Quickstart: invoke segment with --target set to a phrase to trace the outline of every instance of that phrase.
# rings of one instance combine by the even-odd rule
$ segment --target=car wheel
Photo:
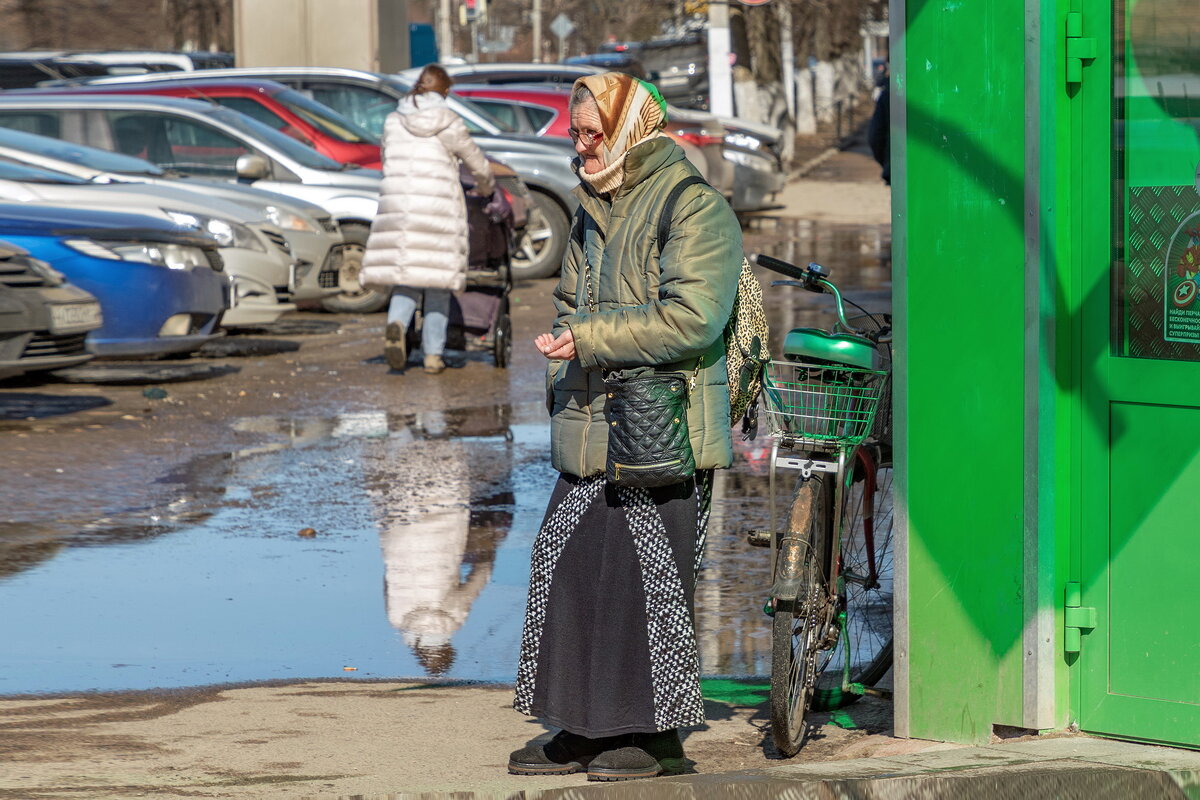
[[[553,276],[559,271],[570,231],[570,221],[568,215],[556,201],[544,192],[531,190],[532,206],[529,211],[527,226],[515,249],[511,266],[513,279],[543,278]]]
[[[338,277],[341,294],[327,296],[321,300],[322,308],[329,312],[348,313],[368,313],[382,310],[389,300],[387,293],[363,287],[359,281],[369,230],[367,225],[356,223],[346,223],[341,226],[345,243],[342,262]]]

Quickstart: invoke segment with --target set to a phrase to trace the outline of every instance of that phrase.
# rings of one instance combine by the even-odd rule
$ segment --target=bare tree
[[[0,5],[0,22],[10,46],[20,49],[175,49],[186,47],[232,50],[232,0],[10,0]]]

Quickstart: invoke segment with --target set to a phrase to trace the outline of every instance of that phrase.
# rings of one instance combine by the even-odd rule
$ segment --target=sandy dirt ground
[[[549,731],[512,711],[510,687],[425,683],[330,681],[68,696],[10,696],[0,701],[0,798],[189,798],[380,797],[402,792],[473,791],[499,794],[585,784],[582,776],[527,778],[506,775],[508,752]],[[0,474],[8,500],[0,516],[0,578],[51,558],[82,525],[166,502],[168,485],[157,479],[192,456],[247,443],[225,420],[262,414],[305,414],[316,408],[379,408],[417,411],[442,405],[449,396],[469,396],[475,404],[536,402],[542,396],[541,357],[526,344],[549,324],[549,280],[519,284],[514,291],[515,359],[505,383],[480,379],[495,370],[475,360],[435,377],[410,368],[401,394],[378,357],[382,318],[340,316],[341,330],[310,337],[298,352],[235,361],[241,371],[216,380],[168,385],[167,397],[149,398],[141,387],[11,383],[0,389],[0,440],[8,459]],[[887,223],[889,191],[878,181],[878,167],[863,153],[842,153],[788,186],[776,215],[838,222]],[[700,773],[776,765],[762,702],[708,702],[708,724],[687,733],[686,750]],[[931,744],[890,738],[890,703],[867,697],[848,711],[818,717],[819,728],[798,759],[820,760],[917,751]],[[42,413],[46,402],[66,404],[68,413]],[[70,485],[72,503],[62,504],[62,485]]]
[[[584,776],[523,777],[506,774],[507,753],[549,730],[513,711],[509,687],[432,685],[421,683],[312,683],[286,685],[3,700],[0,704],[0,756],[6,765],[0,780],[0,798],[288,798],[383,797],[398,793],[465,791],[500,794],[587,784]],[[793,763],[777,760],[766,730],[765,708],[709,702],[705,727],[687,732],[685,746],[696,771],[709,773]],[[812,761],[916,752],[930,747],[930,742],[894,739],[886,734],[890,710],[885,702],[869,699],[839,716],[843,725],[852,716],[859,729],[847,730],[820,714],[818,731],[797,759]]]

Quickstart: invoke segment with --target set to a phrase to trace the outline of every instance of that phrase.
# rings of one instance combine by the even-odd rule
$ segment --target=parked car
[[[0,53],[0,90],[32,87],[43,81],[64,80],[107,76],[109,73],[105,66],[97,63],[56,63],[53,53]]]
[[[729,199],[734,209],[739,212],[757,211],[767,207],[784,185],[786,174],[780,157],[770,146],[774,141],[769,126],[747,126],[739,120],[728,127],[709,113],[669,106],[666,132],[682,145],[692,161],[709,182]],[[565,136],[569,121],[569,89],[549,84],[468,85],[455,85],[455,92],[466,96],[496,117],[508,122],[519,130],[539,133],[544,136]],[[532,127],[539,123],[543,125],[535,131]]]
[[[340,229],[328,211],[312,203],[238,184],[191,180],[175,177],[144,159],[0,127],[0,157],[70,175],[92,183],[103,184],[118,183],[149,184],[187,190],[212,199],[231,202],[248,209],[253,219],[265,219],[281,231],[291,249],[294,267],[291,294],[292,301],[313,301],[337,293],[344,246]]]
[[[322,303],[328,310],[359,312],[377,310],[383,304],[377,295],[364,289],[357,281],[369,228],[378,206],[380,171],[348,168],[243,114],[214,104],[179,98],[136,95],[30,95],[0,94],[0,127],[7,127],[143,157],[167,171],[210,181],[240,182],[323,206],[339,223],[346,243],[339,280],[340,294],[323,298]]]
[[[157,218],[131,214],[27,205],[0,204],[0,238],[27,250],[34,257],[47,262],[75,285],[94,295],[102,307],[103,324],[87,335],[88,350],[100,356],[141,357],[191,352],[216,336],[216,329],[228,298],[228,285],[223,274],[216,241],[208,236]]]
[[[497,86],[520,84],[530,86],[541,84],[570,87],[578,78],[607,71],[600,67],[582,63],[546,64],[518,63],[487,63],[481,64],[447,65],[447,71],[457,82]],[[749,136],[755,140],[754,149],[761,145],[782,156],[786,150],[788,130],[793,130],[786,119],[779,118],[780,125],[770,125],[751,121],[738,117],[717,117],[718,122],[726,128],[726,141],[730,143],[730,137]],[[708,112],[673,103],[661,84],[661,77],[650,71],[648,81],[655,83],[668,101],[668,115],[683,119],[696,119],[708,116]],[[744,146],[745,142],[732,141],[735,146]],[[408,75],[411,71],[400,74]]]
[[[231,287],[231,307],[224,318],[226,327],[258,325],[274,321],[296,307],[289,301],[290,255],[281,249],[286,242],[277,230],[261,225],[247,225],[236,221],[243,209],[183,189],[136,184],[98,184],[41,168],[28,166],[0,157],[0,202],[19,202],[98,210],[114,209],[156,217],[214,235],[220,246],[220,253]]]
[[[584,65],[597,67],[605,71],[613,71],[627,74],[642,80],[648,80],[648,73],[641,61],[635,57],[625,52],[614,52],[610,53],[595,53],[565,58],[562,63],[569,65]]]
[[[608,43],[601,48],[609,53],[637,59],[646,71],[647,78],[656,85],[669,102],[683,107],[704,110],[709,108],[708,46],[706,35],[702,34],[688,34],[677,37],[630,42]]]
[[[569,233],[570,219],[578,203],[571,192],[578,182],[569,165],[575,153],[569,144],[542,140],[533,135],[512,133],[468,101],[451,94],[449,104],[463,119],[476,142],[486,154],[511,166],[529,188],[534,202],[527,225],[514,257],[513,271],[516,278],[542,277],[555,274],[559,268]],[[399,99],[411,90],[415,75],[403,77],[350,69],[311,67],[257,67],[207,71],[204,78],[260,78],[285,84],[332,108],[376,136],[381,135],[386,116],[394,110]],[[152,76],[148,75],[120,81],[138,85],[156,84],[173,80],[169,75]],[[113,78],[94,81],[98,85],[114,83]]]
[[[539,85],[456,85],[455,93],[465,97],[517,131],[568,140],[570,88],[545,84]],[[669,109],[665,132],[683,148],[691,161],[711,185],[728,198],[733,194],[734,165],[724,158],[724,129],[715,117],[695,114],[686,118],[678,117],[675,109]]]
[[[381,168],[379,138],[328,107],[316,102],[312,98],[278,83],[259,79],[211,79],[204,73],[173,73],[180,79],[155,83],[128,84],[107,82],[75,87],[27,90],[15,94],[51,94],[57,92],[80,94],[138,94],[180,97],[213,102],[242,113],[294,139],[341,164],[377,169]]]
[[[188,71],[213,67],[231,67],[234,62],[232,54],[216,52],[122,51],[40,50],[0,52],[0,89],[22,88],[45,84],[78,82],[97,77],[116,76],[175,71]]]
[[[62,274],[43,261],[31,257],[27,251],[9,242],[0,240],[0,379],[35,371],[59,369],[84,363],[94,356],[85,347],[85,336],[102,325],[102,314],[99,302],[91,294],[67,282]]]

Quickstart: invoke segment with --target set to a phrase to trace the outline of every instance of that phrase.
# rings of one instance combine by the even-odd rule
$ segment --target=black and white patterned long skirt
[[[582,479],[562,474],[553,492],[545,519],[533,546],[529,594],[516,686],[515,709],[571,732],[593,738],[633,732],[652,732],[702,724],[704,720],[694,626],[693,599],[711,500],[712,470],[698,472],[695,481],[654,489],[616,488],[601,475]]]

